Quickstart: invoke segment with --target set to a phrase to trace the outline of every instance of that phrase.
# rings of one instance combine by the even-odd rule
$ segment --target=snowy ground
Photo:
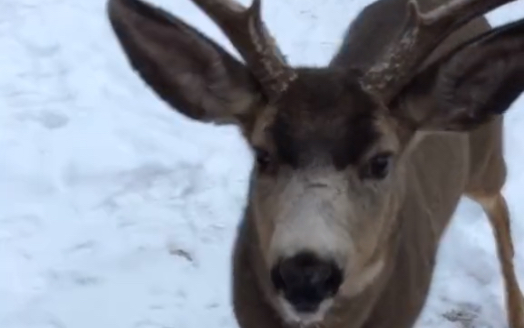
[[[193,122],[171,111],[147,89],[129,67],[109,28],[105,13],[105,0],[0,0],[0,328],[173,328],[236,327],[229,302],[229,257],[235,229],[244,203],[248,173],[252,159],[237,130],[229,127],[214,127]],[[461,206],[444,242],[430,300],[418,327],[459,327],[504,328],[503,289],[490,228],[478,206],[466,201]],[[323,64],[327,62],[348,22],[370,0],[265,0],[265,17],[292,63]],[[506,154],[510,168],[509,181],[505,190],[512,211],[517,270],[523,285],[523,97],[506,116]],[[225,44],[222,35],[199,11],[185,0],[155,1],[182,16]],[[523,1],[490,14],[491,21],[499,23],[523,16]],[[456,322],[455,310],[463,314],[467,323]]]

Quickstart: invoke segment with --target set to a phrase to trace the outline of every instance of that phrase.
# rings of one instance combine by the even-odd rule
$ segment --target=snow
[[[1,0],[0,5],[0,200],[0,328],[169,328],[236,327],[230,303],[230,254],[236,227],[242,213],[252,158],[237,129],[197,123],[172,111],[151,92],[131,70],[109,27],[105,12],[105,0],[76,1],[58,0]],[[497,328],[505,326],[503,287],[490,227],[480,208],[464,199],[444,239],[430,299],[417,327],[460,327]],[[265,0],[264,17],[292,64],[324,65],[335,50],[348,23],[371,0]],[[505,191],[511,210],[513,235],[517,252],[515,262],[521,286],[523,282],[523,106],[522,96],[506,116],[505,139],[509,176]],[[156,0],[158,4],[179,15],[232,50],[216,27],[188,1]],[[496,11],[488,17],[497,24],[523,16],[521,1]],[[463,324],[456,322],[458,311],[465,320]]]

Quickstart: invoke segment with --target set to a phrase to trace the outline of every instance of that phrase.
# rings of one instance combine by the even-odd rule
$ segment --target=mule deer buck
[[[243,64],[217,44],[181,20],[140,0],[109,0],[108,13],[113,29],[132,67],[165,102],[193,120],[238,125],[257,158],[251,176],[245,216],[240,225],[233,257],[233,299],[235,316],[241,328],[297,327],[356,328],[408,328],[414,325],[427,299],[440,240],[462,196],[470,197],[482,206],[492,226],[504,280],[509,326],[523,328],[523,298],[513,267],[513,250],[507,206],[501,191],[507,175],[502,149],[502,115],[523,91],[523,19],[492,29],[482,15],[511,0],[409,0],[379,0],[365,8],[352,23],[338,52],[326,67],[290,67],[262,22],[261,1],[256,0],[247,8],[233,0],[193,0],[224,32],[244,60]]]

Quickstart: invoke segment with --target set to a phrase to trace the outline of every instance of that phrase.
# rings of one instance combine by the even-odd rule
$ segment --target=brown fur
[[[261,87],[248,68],[228,55],[223,49],[188,25],[160,10],[136,1],[110,0],[109,12],[112,25],[132,65],[146,82],[168,103],[189,117],[205,121],[237,123],[260,160],[253,170],[245,215],[240,225],[233,255],[233,299],[235,314],[241,328],[289,328],[268,271],[280,258],[312,245],[317,255],[329,257],[344,269],[345,278],[327,314],[319,325],[325,328],[411,328],[418,317],[427,297],[440,241],[462,195],[469,196],[482,205],[492,224],[506,288],[511,328],[523,328],[523,297],[517,283],[512,261],[513,254],[508,211],[500,191],[507,178],[502,149],[502,113],[507,110],[509,102],[523,87],[523,76],[516,73],[521,63],[515,35],[498,34],[498,43],[473,44],[458,50],[458,46],[490,29],[485,19],[476,19],[453,34],[435,50],[419,70],[420,74],[390,103],[386,104],[363,90],[359,82],[361,74],[374,64],[402,26],[406,12],[406,0],[380,0],[367,7],[352,24],[340,50],[327,68],[298,68],[293,70],[294,80],[276,101],[268,102]],[[367,164],[372,156],[386,152],[392,155],[393,171],[380,181],[367,178]],[[493,85],[485,78],[483,88],[476,89],[476,75],[461,68],[471,54],[477,51],[476,73],[492,75]],[[434,7],[440,0],[420,0],[423,10]],[[487,104],[471,99],[481,91],[489,96]],[[458,90],[448,87],[460,78],[467,79]],[[489,57],[489,50],[503,53],[508,57]]]
[[[502,118],[498,118],[468,134],[462,135],[451,135],[443,133],[425,134],[411,155],[407,187],[406,201],[399,213],[399,225],[389,238],[382,256],[387,259],[387,267],[373,285],[354,299],[338,299],[328,319],[321,326],[329,328],[408,328],[413,326],[426,300],[441,236],[448,224],[461,196],[479,192],[501,199],[500,192],[506,177],[506,169],[502,152]],[[234,255],[234,299],[235,311],[241,327],[286,327],[263,298],[270,291],[260,291],[260,280],[254,271],[264,272],[263,258],[260,252],[258,235],[251,219],[251,208],[248,208],[239,232]],[[333,67],[350,62],[353,67],[365,68],[374,60],[374,53],[379,53],[389,33],[393,34],[402,21],[402,15],[381,15],[386,11],[403,12],[406,1],[401,0],[387,0],[370,5],[356,21],[340,54],[332,62]],[[512,253],[500,251],[499,256],[503,271],[506,290],[508,294],[509,321],[513,328],[523,328],[523,296],[518,286],[512,261]],[[489,28],[485,19],[476,19],[455,33],[434,52],[421,70],[451,50],[458,44]],[[507,215],[498,215],[502,223],[496,224],[491,220],[496,234],[501,236],[495,240],[499,248],[507,249],[512,246]],[[263,288],[272,289],[267,280]],[[431,0],[422,4],[429,8]],[[482,200],[474,199],[482,205]],[[375,37],[382,34],[383,38]]]

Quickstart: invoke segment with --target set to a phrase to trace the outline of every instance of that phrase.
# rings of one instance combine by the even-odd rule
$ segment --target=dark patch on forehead
[[[271,130],[279,157],[284,161],[295,167],[299,167],[309,165],[316,161],[330,161],[340,170],[351,164],[355,164],[376,140],[379,132],[374,128],[374,113],[376,106],[369,97],[361,89],[356,79],[339,72],[312,69],[299,71],[299,76],[278,104],[278,110]]]

